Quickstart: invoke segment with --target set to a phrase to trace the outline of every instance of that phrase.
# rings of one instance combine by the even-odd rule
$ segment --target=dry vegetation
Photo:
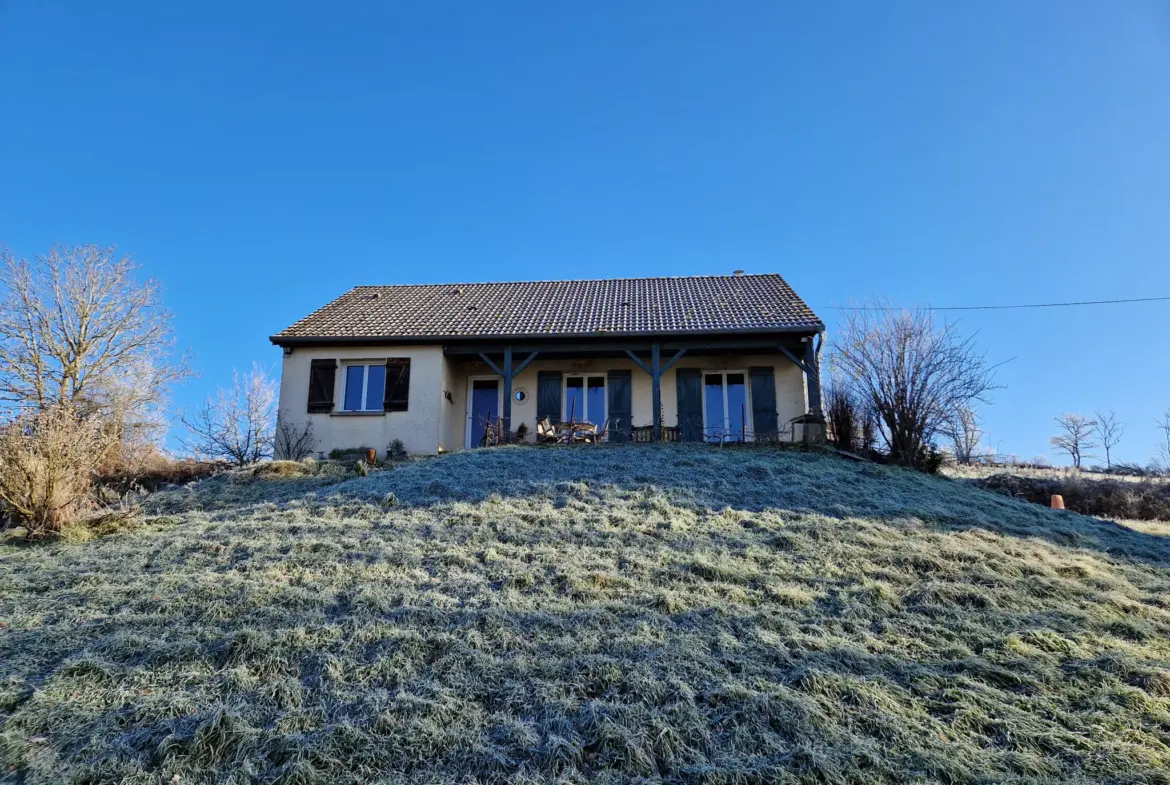
[[[1028,505],[959,482],[811,454],[673,446],[579,449],[506,448],[453,455],[347,480],[320,467],[236,471],[151,497],[148,524],[86,545],[0,546],[0,771],[21,782],[621,782],[1169,782],[1170,765],[1170,544],[1164,535]]]
[[[1061,495],[1067,509],[1080,513],[1104,518],[1170,521],[1170,484],[1159,480],[1098,476],[1091,478],[1076,474],[1026,477],[1010,473],[998,473],[975,481],[982,487],[1033,503],[1048,505],[1053,495]]]

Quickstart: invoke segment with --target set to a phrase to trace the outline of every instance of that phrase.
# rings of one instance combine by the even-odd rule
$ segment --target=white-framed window
[[[363,411],[373,411],[380,412],[384,410],[384,405],[386,374],[386,364],[384,360],[380,362],[361,362],[347,363],[343,365],[342,411],[358,412]]]
[[[751,420],[752,414],[747,372],[735,370],[703,371],[703,395],[704,437],[706,441],[715,443],[751,441]]]
[[[586,422],[598,425],[603,424],[606,418],[607,400],[607,383],[605,374],[572,374],[564,376],[563,403],[563,421],[571,419],[575,422]]]

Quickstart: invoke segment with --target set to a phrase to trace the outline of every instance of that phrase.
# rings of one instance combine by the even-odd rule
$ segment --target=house
[[[739,271],[727,276],[357,287],[270,338],[284,353],[279,406],[282,423],[298,428],[311,421],[318,451],[368,446],[382,452],[392,440],[400,439],[409,453],[430,454],[478,446],[491,422],[508,432],[526,424],[530,440],[541,420],[608,423],[608,441],[658,438],[687,441],[738,441],[764,438],[803,438],[816,429],[804,424],[822,421],[818,365],[823,323],[778,274],[745,275]]]

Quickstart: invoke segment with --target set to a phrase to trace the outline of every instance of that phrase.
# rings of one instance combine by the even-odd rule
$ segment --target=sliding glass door
[[[750,439],[749,426],[750,409],[745,373],[730,371],[704,372],[703,396],[704,426],[704,439],[713,443],[746,441]]]
[[[563,421],[585,422],[600,425],[606,421],[606,377],[602,375],[566,375],[565,380]]]

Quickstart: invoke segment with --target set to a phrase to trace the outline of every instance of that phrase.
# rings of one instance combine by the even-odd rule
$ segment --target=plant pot
[[[371,465],[375,464],[376,460],[376,451],[373,447],[366,450],[366,461]]]

